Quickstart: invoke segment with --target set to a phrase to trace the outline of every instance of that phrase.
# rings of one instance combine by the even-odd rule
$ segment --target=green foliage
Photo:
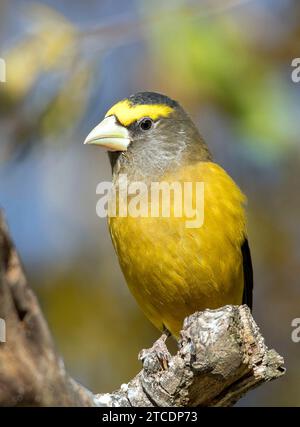
[[[286,111],[293,112],[293,100],[289,93],[288,80],[290,76],[280,76],[278,72],[279,65],[272,57],[272,51],[260,50],[243,30],[242,23],[229,16],[219,15],[215,17],[193,19],[182,14],[179,20],[177,15],[163,18],[153,28],[153,37],[150,41],[153,58],[156,58],[156,66],[161,78],[179,99],[185,99],[196,109],[202,106],[211,105],[228,119],[237,133],[237,138],[246,144],[253,145],[252,149],[257,151],[257,157],[264,152],[272,158],[281,155],[298,142],[299,125],[295,114],[286,114]]]

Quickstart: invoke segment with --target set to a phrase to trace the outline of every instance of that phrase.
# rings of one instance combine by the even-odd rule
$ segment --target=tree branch
[[[208,310],[194,314],[185,319],[176,356],[171,356],[165,346],[163,349],[169,360],[167,367],[160,363],[157,342],[151,349],[143,351],[143,368],[137,376],[127,384],[123,384],[117,392],[95,395],[76,382],[67,374],[62,360],[57,353],[49,329],[34,293],[28,285],[16,250],[11,240],[2,214],[0,220],[0,318],[4,320],[0,325],[0,369],[0,406],[34,405],[39,406],[166,406],[231,406],[249,390],[265,382],[278,378],[284,373],[283,360],[274,350],[268,350],[248,308],[244,306],[226,306],[216,310]],[[3,326],[4,321],[6,326],[6,335]],[[164,344],[159,340],[160,349]]]

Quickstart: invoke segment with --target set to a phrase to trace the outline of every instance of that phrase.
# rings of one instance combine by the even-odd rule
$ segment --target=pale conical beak
[[[100,146],[106,148],[110,151],[126,151],[128,146],[130,142],[129,133],[127,129],[123,126],[117,123],[115,116],[108,116],[94,128],[89,134],[85,140],[83,144],[91,144]]]

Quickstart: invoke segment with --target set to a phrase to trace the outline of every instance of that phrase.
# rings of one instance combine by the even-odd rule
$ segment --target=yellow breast
[[[109,217],[110,233],[126,280],[131,291],[144,312],[157,328],[162,329],[164,325],[173,335],[178,336],[184,318],[195,311],[207,308],[215,308],[228,304],[238,304],[242,303],[243,281],[241,246],[245,236],[245,218],[243,206],[245,199],[240,190],[222,168],[211,162],[203,162],[184,168],[183,172],[163,178],[168,182],[204,182],[204,222],[200,228],[187,228],[189,218],[185,214],[180,218],[172,216],[168,218],[160,217]]]

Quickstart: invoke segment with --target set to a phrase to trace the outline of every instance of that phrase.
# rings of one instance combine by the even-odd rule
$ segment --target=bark
[[[140,357],[143,364],[142,370],[128,384],[124,384],[114,393],[94,394],[72,379],[65,370],[63,360],[57,352],[49,329],[36,297],[27,282],[18,254],[9,234],[2,214],[0,220],[0,316],[1,320],[0,325],[0,406],[136,406],[163,407],[188,406],[231,406],[248,391],[265,382],[278,378],[284,374],[283,359],[273,350],[268,350],[256,324],[247,306],[226,306],[216,310],[207,310],[193,314],[185,319],[176,355],[171,356],[162,340],[158,340],[151,349],[143,350]]]

